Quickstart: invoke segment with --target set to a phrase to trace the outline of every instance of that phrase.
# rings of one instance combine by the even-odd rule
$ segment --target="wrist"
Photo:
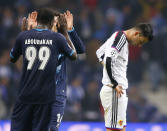
[[[67,38],[68,38],[68,33],[66,32],[61,33]]]
[[[118,83],[115,83],[112,87],[114,90],[118,85]]]
[[[70,27],[72,28],[68,28],[68,33],[73,32],[74,31],[74,27]]]

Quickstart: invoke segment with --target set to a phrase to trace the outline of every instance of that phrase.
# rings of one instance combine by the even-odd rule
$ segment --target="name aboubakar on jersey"
[[[25,44],[29,44],[40,45],[52,45],[52,40],[44,39],[41,40],[37,39],[26,39],[25,42]]]

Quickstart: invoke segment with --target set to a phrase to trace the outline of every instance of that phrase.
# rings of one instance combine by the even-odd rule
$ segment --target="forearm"
[[[71,40],[70,41],[70,37],[69,37],[68,33],[64,32],[63,34],[65,37],[69,46],[76,52],[76,50]]]
[[[117,88],[115,87],[119,84],[118,83],[113,77],[112,71],[111,64],[112,61],[110,57],[107,57],[106,60],[106,67],[107,73],[113,85],[113,88]]]
[[[77,33],[74,29],[74,28],[70,31],[68,31],[68,33],[70,37],[70,38],[74,45],[76,49],[78,55],[79,54],[85,53],[85,46],[80,38]]]

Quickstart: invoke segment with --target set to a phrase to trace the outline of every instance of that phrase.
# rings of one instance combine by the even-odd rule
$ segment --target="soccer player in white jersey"
[[[151,25],[147,23],[142,23],[138,24],[132,28],[124,31],[119,31],[112,34],[110,38],[98,49],[96,53],[99,60],[103,65],[103,76],[102,80],[103,86],[100,92],[100,97],[104,111],[104,115],[106,130],[109,131],[119,130],[120,131],[125,131],[126,127],[126,114],[128,99],[126,94],[126,90],[128,87],[128,81],[126,76],[128,60],[128,44],[131,44],[137,46],[141,46],[145,43],[150,42],[153,38],[153,31]]]

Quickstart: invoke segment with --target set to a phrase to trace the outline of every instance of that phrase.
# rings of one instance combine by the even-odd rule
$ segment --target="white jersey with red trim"
[[[97,50],[96,54],[100,62],[101,61],[103,60],[104,64],[103,71],[103,76],[102,81],[103,85],[108,85],[112,86],[113,83],[110,81],[112,81],[111,79],[115,80],[118,84],[119,85],[123,87],[123,89],[127,89],[128,87],[127,73],[128,57],[129,52],[128,49],[128,42],[125,35],[122,31],[117,31],[119,32],[115,32],[102,46]],[[107,57],[111,58],[111,62],[110,66],[111,70],[111,74],[108,74],[106,66],[106,59]]]

